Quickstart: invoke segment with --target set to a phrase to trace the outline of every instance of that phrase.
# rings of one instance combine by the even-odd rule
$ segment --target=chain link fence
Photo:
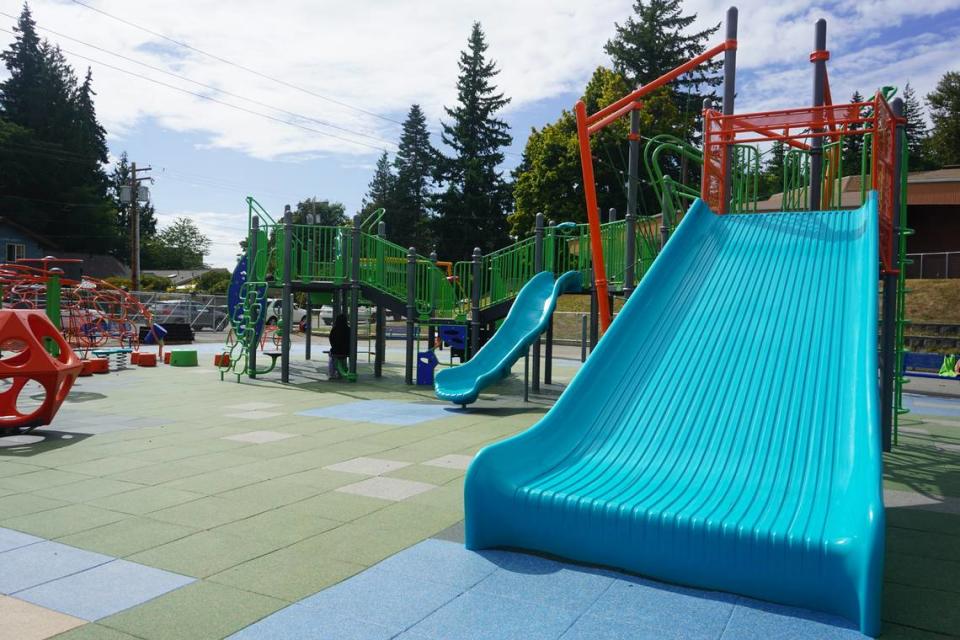
[[[913,263],[906,266],[906,278],[938,279],[953,278],[960,278],[960,252],[925,252],[923,253],[915,253],[906,255]]]
[[[166,323],[175,323],[188,324],[193,330],[206,329],[222,331],[227,329],[229,322],[226,295],[187,293],[145,292],[132,292],[138,299],[153,315],[154,321],[162,325]]]

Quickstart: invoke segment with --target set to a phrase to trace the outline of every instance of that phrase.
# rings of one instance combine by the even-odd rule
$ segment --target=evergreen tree
[[[363,218],[376,209],[383,208],[387,210],[388,227],[387,232],[389,238],[396,238],[391,215],[393,208],[393,199],[396,186],[396,177],[393,173],[388,153],[383,151],[377,162],[373,177],[368,185],[368,190],[362,201],[360,214]]]
[[[341,226],[349,223],[345,210],[345,206],[341,203],[313,198],[309,198],[298,203],[293,213],[293,224],[306,224],[309,220],[313,220],[312,224],[316,224],[324,226]]]
[[[436,170],[437,152],[430,143],[425,116],[419,105],[413,104],[404,123],[397,153],[393,163],[396,173],[394,197],[392,201],[393,209],[387,211],[389,237],[402,246],[413,246],[425,249],[432,245],[428,221],[428,206],[430,202],[432,178]]]
[[[928,157],[928,129],[923,106],[920,100],[912,86],[908,83],[904,86],[903,95],[903,114],[906,120],[905,130],[909,155],[909,169],[914,170],[925,170],[933,168],[935,164]]]
[[[459,63],[458,105],[444,109],[452,121],[443,124],[442,141],[453,150],[453,156],[441,158],[438,174],[446,188],[437,200],[436,232],[439,252],[454,260],[469,258],[474,244],[487,252],[504,245],[508,241],[505,211],[510,199],[509,191],[498,168],[505,158],[501,150],[512,142],[507,123],[495,116],[510,100],[497,91],[492,81],[499,71],[493,61],[488,61],[485,54],[488,47],[480,23],[474,23],[466,50],[461,52]]]
[[[694,33],[688,33],[687,29],[697,19],[697,14],[684,15],[681,0],[637,0],[633,5],[634,16],[628,17],[623,25],[615,24],[616,36],[605,44],[604,50],[611,58],[615,70],[623,75],[632,86],[640,86],[657,78],[705,51],[709,39],[719,29],[719,25]],[[674,102],[686,121],[686,138],[695,139],[694,123],[701,110],[703,98],[710,94],[702,94],[701,87],[717,87],[723,81],[716,73],[722,66],[719,60],[701,66],[671,83]]]
[[[784,173],[785,143],[779,140],[775,140],[772,144],[764,164],[761,185],[762,193],[759,194],[761,198],[767,198],[774,194],[783,192],[784,183]]]
[[[930,136],[930,148],[932,159],[940,165],[951,165],[960,164],[960,72],[952,71],[946,73],[939,81],[935,90],[927,96],[933,126]]]
[[[843,135],[842,144],[842,167],[844,176],[856,175],[860,175],[862,163],[862,153],[864,141],[863,135],[859,134]],[[864,101],[864,97],[860,94],[858,90],[855,90],[850,99],[850,103],[859,103]],[[862,128],[862,124],[849,124],[847,129],[851,132]]]
[[[12,28],[16,36],[9,49],[0,55],[11,77],[0,83],[0,111],[7,120],[24,127],[35,129],[42,122],[43,108],[43,82],[45,63],[41,49],[41,44],[29,6],[25,4],[16,25]]]
[[[130,217],[131,204],[121,201],[121,188],[130,185],[132,176],[127,152],[123,150],[109,177],[110,187],[110,194],[116,214],[117,239],[111,254],[124,261],[129,261],[131,233],[130,226]],[[141,240],[154,237],[157,232],[157,222],[154,208],[151,202],[140,202],[138,206],[138,216],[140,220],[140,230]]]

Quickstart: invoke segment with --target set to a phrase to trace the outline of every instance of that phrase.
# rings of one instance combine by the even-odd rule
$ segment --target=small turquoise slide
[[[879,635],[884,533],[877,365],[878,213],[875,193],[861,209],[846,211],[716,215],[697,200],[588,360],[550,411],[529,430],[479,451],[465,479],[466,545],[472,549],[503,547],[527,549],[593,564],[615,567],[664,580],[844,615],[868,635]]]
[[[555,280],[551,272],[542,272],[533,277],[520,291],[502,325],[491,339],[468,362],[456,367],[440,371],[435,378],[435,392],[439,399],[465,405],[475,402],[481,390],[509,375],[512,365],[525,353],[527,348],[545,331],[560,295],[581,290],[581,273],[574,271],[568,271]]]

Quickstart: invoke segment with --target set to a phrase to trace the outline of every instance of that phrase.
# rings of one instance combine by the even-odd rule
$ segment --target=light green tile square
[[[255,483],[260,481],[259,478],[227,470],[218,470],[190,476],[166,482],[162,486],[207,495],[213,495]]]
[[[260,538],[240,537],[209,531],[203,531],[128,557],[130,561],[137,562],[173,572],[202,578],[219,572],[266,553],[276,550],[279,546]]]
[[[17,494],[0,497],[0,517],[5,518],[11,518],[23,515],[31,514],[66,506],[70,503],[53,498],[21,493]]]
[[[0,459],[0,478],[15,476],[21,474],[39,471],[43,469],[44,467],[12,461],[5,459]]]
[[[122,520],[129,516],[125,514],[82,504],[72,504],[54,509],[0,520],[0,524],[41,537],[49,539],[57,538]]]
[[[288,482],[284,479],[276,479],[272,480],[265,480],[258,483],[220,493],[218,497],[261,506],[265,509],[274,508],[302,500],[317,495],[321,490],[302,484]]]
[[[166,594],[139,606],[100,620],[98,624],[122,631],[146,640],[183,640],[223,638],[241,629],[287,605],[285,601],[211,582],[201,581]]]
[[[258,539],[270,542],[278,548],[295,543],[341,525],[340,521],[320,517],[309,509],[298,508],[294,505],[272,510],[218,527],[212,531],[244,538]]]
[[[251,516],[266,510],[262,506],[214,497],[204,498],[151,513],[151,517],[156,519],[199,529],[208,529]]]
[[[78,463],[65,465],[60,467],[61,470],[91,476],[101,477],[110,475],[119,474],[148,465],[149,463],[142,460],[115,456]],[[119,479],[124,480],[121,476]]]
[[[201,498],[204,495],[161,486],[149,486],[123,493],[99,498],[87,503],[94,506],[130,514],[141,515]]]
[[[85,502],[99,498],[141,488],[139,484],[124,482],[107,478],[88,478],[78,482],[32,492],[34,495],[68,501],[74,503]]]
[[[387,500],[339,492],[328,492],[288,506],[286,510],[320,518],[335,520],[341,522],[348,522],[393,504],[394,502]]]
[[[57,541],[73,546],[117,557],[123,557],[179,539],[195,533],[197,529],[141,517],[131,517],[120,521],[62,537]]]

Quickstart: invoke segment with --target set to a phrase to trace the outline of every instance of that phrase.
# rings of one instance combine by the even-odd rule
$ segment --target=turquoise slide
[[[564,293],[581,291],[581,273],[574,271],[568,271],[555,280],[551,272],[539,272],[521,289],[502,325],[493,336],[472,358],[462,365],[438,372],[435,378],[435,390],[437,398],[463,405],[474,403],[482,389],[508,376],[513,364],[525,353],[527,349],[546,329],[559,297]]]
[[[663,580],[844,615],[868,635],[879,634],[884,535],[877,365],[878,226],[876,194],[854,211],[714,215],[701,200],[695,203],[598,346],[551,410],[529,430],[480,450],[464,481],[467,548],[514,547],[622,569]]]

